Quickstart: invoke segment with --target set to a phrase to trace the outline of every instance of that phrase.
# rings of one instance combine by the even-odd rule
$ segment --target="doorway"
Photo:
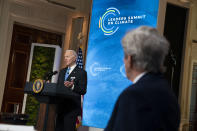
[[[11,44],[8,68],[5,87],[4,92],[3,101],[1,109],[1,112],[10,113],[21,113],[22,111],[23,102],[24,94],[24,88],[26,81],[28,67],[30,54],[31,44],[34,43],[47,43],[47,44],[51,43],[55,45],[62,45],[62,35],[48,32],[40,30],[22,26],[17,24],[14,24],[13,29],[12,40]]]
[[[184,61],[183,57],[185,44],[186,24],[187,24],[187,15],[189,11],[189,9],[181,7],[171,4],[168,3],[167,5],[166,12],[164,30],[164,35],[170,43],[170,47],[168,56],[167,56],[165,61],[166,71],[165,76],[171,85],[172,88],[174,92],[178,99],[179,94],[180,86],[181,75],[182,67]]]

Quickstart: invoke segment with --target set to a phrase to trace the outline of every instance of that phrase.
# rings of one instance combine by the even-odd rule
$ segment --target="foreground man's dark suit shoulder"
[[[123,91],[119,97],[114,108],[112,115],[105,130],[106,131],[178,131],[180,120],[180,113],[178,104],[177,100],[175,96],[172,92],[168,83],[161,74],[146,73],[138,82],[130,86]]]
[[[74,88],[73,90],[69,89],[71,91],[75,94],[76,94],[74,99],[70,97],[65,97],[65,99],[61,99],[58,103],[57,108],[57,116],[58,114],[56,121],[56,131],[75,131],[75,125],[77,117],[77,116],[81,114],[81,96],[79,95],[83,95],[86,93],[87,85],[87,75],[86,71],[77,67],[75,67],[73,71],[70,74],[67,79],[67,81],[71,81],[72,78],[74,78]],[[67,70],[67,68],[65,68],[60,71],[58,79],[58,85],[57,87],[59,91],[64,91],[66,87],[64,85],[65,78],[65,74]]]

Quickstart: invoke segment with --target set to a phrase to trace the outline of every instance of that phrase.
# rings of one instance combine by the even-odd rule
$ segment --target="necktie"
[[[65,75],[65,80],[68,78],[69,74],[69,72],[70,68],[68,67],[66,72]]]

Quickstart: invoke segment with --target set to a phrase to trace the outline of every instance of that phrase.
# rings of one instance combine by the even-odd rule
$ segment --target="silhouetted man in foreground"
[[[167,40],[162,36],[158,33],[156,29],[144,26],[138,28],[127,33],[122,40],[122,44],[124,51],[124,61],[126,72],[126,77],[134,83],[124,90],[120,95],[116,103],[111,117],[105,130],[106,131],[178,131],[180,120],[180,115],[179,106],[176,98],[172,91],[170,86],[164,78],[162,74],[164,70],[163,64],[165,57],[168,53],[169,44]]]

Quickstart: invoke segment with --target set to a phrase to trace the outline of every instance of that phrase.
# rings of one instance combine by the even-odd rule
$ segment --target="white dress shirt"
[[[133,84],[135,83],[147,73],[148,72],[143,72],[141,73],[134,79]]]

